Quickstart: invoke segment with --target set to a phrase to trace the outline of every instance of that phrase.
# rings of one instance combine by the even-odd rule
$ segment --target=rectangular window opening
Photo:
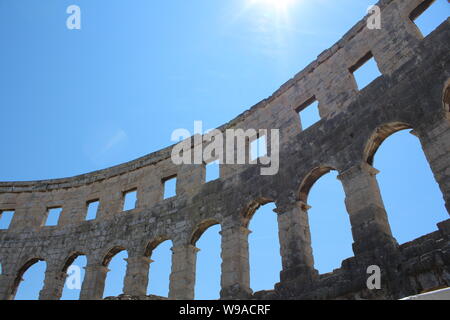
[[[411,13],[409,17],[411,21],[413,21],[420,31],[425,38],[428,35],[433,31],[444,21],[449,17],[449,5],[448,0],[425,0],[415,9]]]
[[[353,74],[359,90],[363,89],[371,83],[375,79],[382,75],[379,70],[377,63],[371,52],[370,52],[363,57],[352,67],[348,70]]]
[[[220,167],[219,160],[215,160],[217,161],[213,161],[207,164],[205,164],[205,182],[208,182],[216,180],[220,178]]]
[[[62,211],[62,208],[58,207],[59,208],[48,208],[47,211],[47,218],[45,224],[45,226],[57,226],[59,221],[60,215]]]
[[[132,210],[136,208],[137,198],[137,190],[129,190],[131,191],[124,192],[123,211],[125,211]]]
[[[0,230],[7,230],[9,227],[13,218],[15,212],[12,210],[9,210],[5,211],[0,211]]]
[[[168,177],[164,179],[163,180],[163,199],[166,199],[171,198],[176,196],[176,189],[177,179],[176,175],[174,176]]]
[[[268,154],[267,147],[267,137],[264,135],[251,142],[250,147],[250,161],[254,161],[259,158],[266,156]]]
[[[94,220],[96,219],[99,206],[99,200],[92,200],[87,203],[87,207],[86,220]]]
[[[315,97],[313,95],[313,97],[309,99],[299,107],[296,110],[299,115],[302,130],[306,130],[309,127],[321,120],[318,105],[319,107],[319,103]]]

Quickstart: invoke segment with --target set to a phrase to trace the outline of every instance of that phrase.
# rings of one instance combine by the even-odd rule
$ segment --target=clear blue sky
[[[266,0],[231,0],[223,1],[197,0],[191,1],[49,0],[0,0],[0,38],[2,43],[0,65],[0,130],[2,154],[0,158],[0,180],[29,180],[65,177],[97,170],[128,161],[169,145],[172,131],[177,128],[192,129],[194,120],[202,120],[207,128],[218,127],[269,95],[336,41],[362,17],[373,0],[326,0],[316,1],[294,0],[285,12]],[[416,138],[406,132],[392,136],[377,153],[375,165],[381,172],[378,177],[394,234],[401,243],[435,229],[435,223],[448,217],[439,191]],[[310,197],[310,220],[316,267],[321,272],[327,272],[340,266],[341,260],[352,255],[350,226],[344,205],[342,186],[331,173],[315,184]],[[281,267],[277,236],[276,217],[270,204],[257,212],[249,227],[254,231],[250,237],[251,282],[253,290],[270,289],[278,280]],[[220,227],[213,227],[199,241],[198,271],[196,293],[198,298],[217,298],[220,287]],[[151,267],[149,293],[167,295],[171,242],[166,242],[155,251]],[[29,268],[16,298],[35,298],[41,286],[45,267],[43,263]],[[105,295],[116,295],[121,292],[125,252],[112,260]],[[449,6],[446,0],[437,0],[429,14],[418,22],[426,34],[449,15]],[[79,5],[82,13],[82,30],[67,30],[65,23],[67,18],[66,9],[71,4]],[[65,289],[63,298],[76,298],[80,292]],[[81,265],[86,262],[81,258],[76,262]]]

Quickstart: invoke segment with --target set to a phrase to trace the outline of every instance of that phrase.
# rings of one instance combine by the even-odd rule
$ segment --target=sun
[[[297,0],[249,0],[250,4],[253,5],[262,5],[267,7],[268,8],[273,9],[277,11],[285,11]]]

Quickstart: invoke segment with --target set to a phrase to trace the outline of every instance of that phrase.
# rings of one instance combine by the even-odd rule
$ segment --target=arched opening
[[[46,263],[43,259],[35,258],[28,261],[19,271],[15,281],[12,294],[15,300],[39,300],[39,294],[44,284],[46,267]]]
[[[314,259],[314,267],[322,274],[333,271],[335,269],[340,268],[343,260],[354,255],[352,247],[353,241],[349,216],[346,210],[345,203],[345,193],[342,184],[337,178],[338,172],[330,167],[320,167],[313,170],[303,182],[300,191],[300,200],[309,206],[308,215],[310,227],[311,239],[311,243]]]
[[[172,259],[172,253],[171,249],[173,245],[171,240],[164,238],[159,238],[148,245],[146,252],[146,256],[150,258],[153,261],[150,266],[149,273],[149,278],[147,290],[147,295],[154,295],[164,297],[168,297],[169,292],[170,278]]]
[[[266,199],[254,203],[250,208],[249,213],[246,218],[249,229],[252,231],[249,236],[249,253],[250,275],[250,286],[254,292],[273,289],[275,284],[280,281],[279,274],[282,269],[281,262],[277,215],[273,210],[276,208],[275,204]]]
[[[126,269],[127,265],[126,260],[128,257],[127,251],[122,247],[115,247],[106,255],[103,261],[104,266],[108,267],[109,271],[106,276],[105,287],[103,297],[114,297],[122,294],[123,292],[124,279],[126,274]]]
[[[68,258],[64,266],[62,271],[67,273],[67,277],[64,286],[61,298],[61,300],[78,300],[80,296],[81,291],[81,287],[84,279],[85,273],[85,268],[87,264],[87,260],[85,255],[81,253],[75,253]]]
[[[201,250],[197,254],[196,273],[195,296],[196,300],[211,300],[220,298],[221,282],[221,240],[220,233],[221,229],[220,224],[216,221],[209,220],[199,225],[199,226],[193,235],[191,243]]]
[[[450,119],[450,80],[446,82],[449,83],[445,86],[445,90],[443,96],[443,102],[445,113],[446,116],[449,121]]]
[[[411,129],[411,126],[405,123],[401,122],[394,122],[378,127],[375,132],[370,138],[368,144],[367,144],[364,152],[367,163],[373,166],[374,164],[374,157],[378,149],[384,141],[386,139],[393,134],[399,131],[407,129]]]
[[[408,130],[385,130],[391,126],[384,126],[385,136],[382,136],[382,143],[368,158],[373,160],[373,164],[380,172],[377,177],[381,193],[388,216],[391,228],[394,236],[400,244],[407,242],[434,231],[438,228],[436,224],[448,218],[441,191],[435,180],[420,143],[415,133]]]

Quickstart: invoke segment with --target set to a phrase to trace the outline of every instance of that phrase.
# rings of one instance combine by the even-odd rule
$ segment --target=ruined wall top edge
[[[232,120],[217,129],[224,131],[229,128],[240,127],[240,128],[253,127],[258,123],[253,119],[258,112],[268,112],[272,108],[282,104],[294,110],[303,98],[309,95],[316,95],[322,107],[320,111],[322,118],[329,118],[334,116],[354,99],[358,92],[356,85],[352,83],[346,87],[337,88],[330,97],[320,93],[315,93],[310,87],[318,85],[316,92],[335,89],[331,83],[336,82],[336,77],[330,77],[328,69],[334,68],[339,64],[345,64],[347,69],[357,62],[364,50],[372,51],[375,57],[374,46],[381,47],[382,37],[367,37],[361,34],[369,31],[366,27],[367,15],[356,24],[338,41],[330,48],[321,53],[318,58],[285,83],[269,97],[261,101]],[[149,166],[158,166],[160,162],[170,159],[173,145],[131,161],[105,169],[67,178],[31,181],[0,182],[0,193],[8,193],[43,191],[72,188],[105,180]],[[385,30],[380,33],[391,33],[394,28],[400,26],[413,37],[409,40],[420,40],[421,35],[409,18],[412,11],[429,0],[380,0],[377,4],[384,16]],[[407,55],[410,46],[416,43],[407,43],[406,47],[397,47],[398,56],[386,55],[385,59],[376,59],[380,70],[384,75],[392,73],[408,59],[402,57]],[[260,123],[261,127],[268,127],[268,123]],[[361,40],[366,37],[366,43],[361,45]],[[297,91],[294,98],[293,91]],[[399,23],[393,23],[396,19]]]

